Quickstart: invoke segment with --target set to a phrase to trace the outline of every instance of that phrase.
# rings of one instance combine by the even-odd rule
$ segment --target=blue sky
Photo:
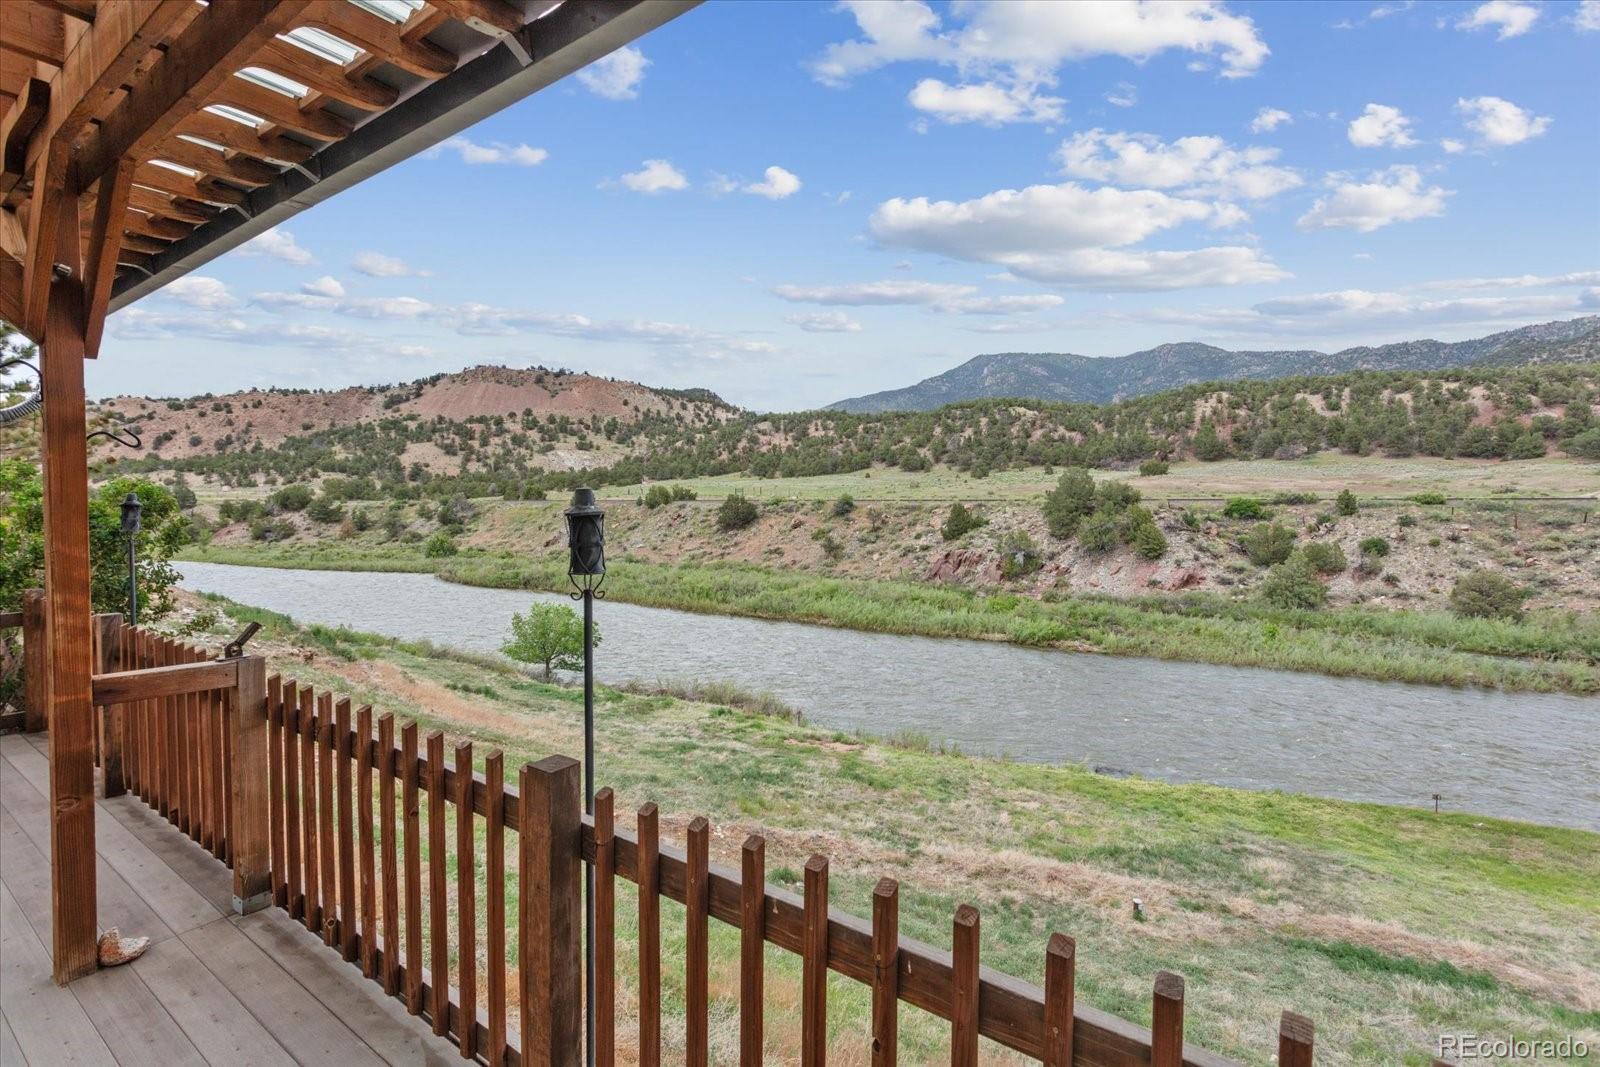
[[[1112,357],[1168,341],[1201,340],[1230,347],[1326,349],[1420,337],[1463,338],[1526,323],[1600,312],[1600,3],[1022,3],[735,3],[712,0],[569,81],[494,116],[443,149],[389,170],[113,317],[90,392],[192,393],[272,384],[316,388],[405,380],[482,362],[557,365],[672,387],[706,386],[755,409],[797,409],[920,379],[985,351],[1057,351]]]

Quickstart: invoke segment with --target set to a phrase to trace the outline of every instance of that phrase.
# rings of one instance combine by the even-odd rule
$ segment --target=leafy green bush
[[[1522,616],[1523,603],[1531,593],[1500,574],[1479,567],[1457,581],[1449,597],[1452,612],[1463,617],[1518,619]]]
[[[1258,566],[1269,566],[1284,562],[1293,551],[1296,535],[1292,530],[1277,523],[1262,523],[1255,526],[1240,539],[1240,545],[1251,562]]]
[[[1140,491],[1124,481],[1111,480],[1098,484],[1095,494],[1096,507],[1116,511],[1129,507],[1137,503],[1141,498]]]
[[[1096,554],[1108,552],[1115,548],[1120,541],[1117,514],[1108,510],[1097,510],[1078,524],[1077,539],[1084,550]]]
[[[952,504],[947,517],[940,530],[943,540],[947,542],[957,540],[969,532],[987,525],[987,520],[967,508],[959,502]]]
[[[1038,571],[1043,567],[1042,554],[1038,546],[1025,531],[1012,531],[1005,534],[1001,539],[998,547],[1001,554],[1001,570],[1003,577],[1009,580],[1019,578]]]
[[[697,492],[685,484],[674,484],[671,488],[670,493],[672,502],[693,501],[697,499]],[[541,491],[540,499],[544,498]]]
[[[1303,554],[1297,553],[1287,560],[1271,567],[1261,585],[1260,596],[1271,606],[1286,609],[1313,610],[1326,606],[1327,590],[1318,578],[1316,569]]]
[[[741,492],[735,492],[726,497],[719,507],[717,514],[717,524],[719,529],[725,532],[743,529],[753,524],[759,516],[759,510],[756,504],[748,499]]]
[[[1445,494],[1437,492],[1423,492],[1411,495],[1410,500],[1420,505],[1435,506],[1445,505],[1447,501]]]
[[[1145,522],[1135,527],[1132,538],[1133,546],[1143,558],[1153,560],[1161,558],[1168,549],[1167,539],[1154,522]]]
[[[1268,511],[1257,498],[1250,497],[1236,497],[1226,500],[1222,513],[1226,518],[1244,520],[1260,520],[1268,517]]]
[[[1348,488],[1340,492],[1336,499],[1336,509],[1341,516],[1352,516],[1358,513],[1359,508],[1356,497]]]
[[[651,510],[671,502],[672,496],[670,489],[666,486],[658,483],[648,487],[641,498],[642,505]]]
[[[1397,517],[1397,525],[1402,528],[1411,528],[1416,526],[1418,522],[1417,518],[1414,514],[1408,513],[1403,513]]]
[[[321,523],[334,523],[340,521],[344,516],[344,509],[340,501],[324,494],[314,499],[306,509],[306,514],[314,521]]]
[[[314,495],[311,486],[303,484],[293,484],[280,488],[269,497],[269,504],[276,510],[294,512],[303,511],[312,501]]]
[[[454,538],[446,532],[441,530],[429,537],[424,545],[424,555],[428,558],[441,558],[452,557],[458,554],[459,549]]]
[[[1391,548],[1390,543],[1384,538],[1380,536],[1373,536],[1361,540],[1358,545],[1359,552],[1364,555],[1370,555],[1381,558],[1389,555]]]
[[[526,615],[514,613],[511,623],[511,635],[500,650],[512,660],[542,665],[544,678],[548,680],[555,669],[581,670],[583,666],[583,624],[577,613],[565,605],[534,603]],[[600,628],[597,623],[593,629],[593,642],[597,647],[601,642]]]
[[[367,508],[362,507],[353,509],[351,513],[351,520],[353,528],[358,532],[364,532],[370,529],[372,525],[372,519]]]
[[[1163,460],[1152,459],[1142,462],[1138,468],[1140,476],[1149,477],[1164,475],[1169,473],[1169,463]]]
[[[834,501],[830,509],[833,517],[840,518],[846,517],[854,511],[856,506],[852,496],[847,493],[842,495]]]
[[[1082,520],[1094,510],[1096,493],[1094,481],[1086,468],[1074,467],[1064,471],[1055,489],[1046,494],[1043,512],[1050,534],[1055,537],[1064,539],[1072,537]]]
[[[1271,499],[1271,503],[1281,505],[1307,505],[1319,503],[1317,494],[1310,492],[1280,492],[1274,494]]]
[[[295,529],[294,525],[285,519],[275,518],[260,518],[250,524],[249,530],[252,540],[268,543],[283,541],[293,536]]]
[[[1347,557],[1340,546],[1331,542],[1310,542],[1302,547],[1301,554],[1306,561],[1318,574],[1329,575],[1341,573],[1348,565]]]
[[[1507,458],[1514,460],[1521,460],[1543,458],[1546,454],[1546,443],[1542,436],[1534,432],[1528,432],[1518,436],[1512,440],[1507,450]]]
[[[1591,459],[1600,459],[1600,426],[1577,434],[1568,440],[1563,447],[1568,454],[1577,457]]]

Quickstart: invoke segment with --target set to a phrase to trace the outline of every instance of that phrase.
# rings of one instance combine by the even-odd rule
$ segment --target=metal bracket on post
[[[261,628],[261,624],[257,622],[250,622],[234,639],[225,645],[219,659],[228,659],[239,658],[243,656],[244,647]]]

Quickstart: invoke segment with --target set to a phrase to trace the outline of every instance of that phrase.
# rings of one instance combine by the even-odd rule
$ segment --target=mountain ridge
[[[1069,353],[991,353],[978,355],[953,368],[909,386],[843,399],[827,406],[826,410],[860,414],[888,411],[926,411],[965,400],[1012,398],[1103,404],[1210,381],[1335,374],[1355,370],[1427,371],[1479,365],[1506,366],[1541,363],[1590,361],[1600,357],[1600,315],[1530,325],[1457,342],[1422,339],[1377,346],[1358,346],[1327,354],[1313,349],[1273,350],[1230,350],[1198,342],[1173,342],[1118,357],[1092,357]]]

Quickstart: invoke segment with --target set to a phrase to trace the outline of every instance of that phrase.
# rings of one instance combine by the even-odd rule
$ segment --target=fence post
[[[236,913],[246,914],[263,909],[271,903],[267,704],[265,658],[258,656],[240,657],[237,684],[231,695],[234,714],[225,717],[231,730],[231,764],[228,768],[232,823],[227,830],[233,856],[233,906]]]
[[[123,760],[124,704],[101,705],[97,710],[97,719],[100,732],[100,743],[103,795],[107,799],[123,795],[125,791]],[[95,631],[96,645],[95,674],[115,673],[119,660],[119,645],[123,615],[119,613],[102,613],[95,616]]]
[[[570,758],[552,755],[534,764],[524,764],[520,775],[519,876],[519,939],[522,1063],[531,1067],[573,1067],[584,1062],[582,976],[584,967],[581,942],[582,916],[581,802],[579,764]]]
[[[25,732],[38,732],[47,728],[47,706],[46,687],[48,668],[44,591],[40,589],[27,589],[22,594],[23,634],[24,647],[23,655],[25,691],[24,728]]]

